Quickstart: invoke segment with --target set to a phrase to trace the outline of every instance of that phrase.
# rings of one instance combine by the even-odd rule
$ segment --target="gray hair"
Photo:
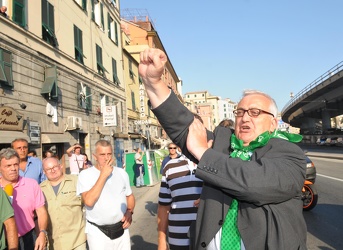
[[[270,109],[269,112],[271,112],[274,116],[276,118],[278,114],[278,110],[277,105],[274,99],[269,95],[263,92],[256,90],[244,90],[243,92],[242,99],[247,96],[252,95],[261,95],[265,97],[270,100],[270,104],[271,102],[269,109]]]
[[[23,138],[18,138],[14,140],[11,142],[11,146],[13,149],[13,144],[16,142],[26,142],[28,146],[28,144],[29,144],[27,140]]]
[[[2,150],[1,148],[0,155],[0,162],[1,162],[3,158],[7,160],[11,159],[15,157],[17,157],[19,160],[20,158],[18,154],[14,149],[10,148],[3,148]]]
[[[100,139],[102,140],[98,140],[95,144],[95,151],[97,150],[98,146],[105,147],[111,147],[112,149],[112,146],[110,142],[106,140]]]

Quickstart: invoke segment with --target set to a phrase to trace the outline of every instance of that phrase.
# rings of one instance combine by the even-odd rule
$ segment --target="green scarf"
[[[267,131],[258,136],[254,141],[250,142],[248,146],[243,147],[243,141],[238,139],[234,134],[231,137],[231,147],[234,151],[229,155],[233,158],[240,158],[244,161],[249,161],[255,149],[265,146],[271,138],[278,138],[287,140],[291,142],[299,142],[302,140],[302,136],[297,134],[293,134],[276,130],[274,132],[270,133]],[[239,231],[237,225],[238,205],[238,201],[235,199],[233,199],[228,212],[225,218],[224,223],[222,227],[221,244],[220,246],[221,250],[241,250],[241,239]]]
[[[302,136],[300,135],[277,130],[275,130],[275,131],[271,133],[267,131],[258,136],[258,137],[247,146],[243,146],[243,141],[238,139],[234,134],[231,137],[231,147],[234,151],[229,155],[233,158],[240,158],[243,160],[250,160],[250,158],[255,149],[261,147],[265,146],[271,138],[278,138],[282,139],[287,140],[294,143],[300,142],[302,140]]]

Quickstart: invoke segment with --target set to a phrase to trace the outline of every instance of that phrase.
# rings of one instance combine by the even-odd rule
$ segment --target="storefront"
[[[23,138],[30,142],[30,138],[26,132],[24,132],[24,125],[25,127],[24,121],[26,122],[27,121],[23,119],[23,115],[18,112],[12,108],[8,106],[1,106],[0,109],[0,149],[4,148],[11,147],[11,143],[14,139],[19,138]]]

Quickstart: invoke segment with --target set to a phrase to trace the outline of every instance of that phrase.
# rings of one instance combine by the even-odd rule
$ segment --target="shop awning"
[[[127,134],[118,133],[114,133],[113,136],[115,138],[129,138],[129,135]]]
[[[58,133],[60,134],[41,134],[41,142],[46,144],[49,143],[67,143],[73,141],[73,138],[70,137],[66,134],[62,134]]]
[[[30,144],[30,137],[26,134],[20,131],[11,131],[5,130],[7,131],[1,130],[0,131],[0,143],[5,144],[6,142],[6,144],[10,143],[14,140],[18,138],[22,138],[27,140]]]
[[[138,133],[130,133],[129,131],[128,135],[129,133],[129,138],[134,139],[141,139],[142,137],[142,135]]]

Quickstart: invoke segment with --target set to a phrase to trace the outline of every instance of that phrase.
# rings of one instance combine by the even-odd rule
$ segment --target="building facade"
[[[0,15],[0,102],[2,115],[0,125],[1,140],[0,147],[8,147],[13,139],[20,137],[28,139],[31,148],[36,150],[40,157],[45,150],[53,150],[60,159],[68,166],[68,162],[65,158],[65,150],[75,142],[79,142],[83,147],[85,152],[90,156],[94,149],[95,142],[101,138],[109,140],[113,144],[118,166],[121,166],[125,147],[130,145],[128,133],[126,99],[122,44],[120,26],[119,1],[88,1],[78,0],[70,1],[46,0],[32,1],[18,0],[8,1],[2,0],[2,4],[7,6],[7,18]],[[14,115],[5,117],[7,112]]]
[[[124,65],[129,65],[129,79],[126,83],[126,92],[128,115],[128,130],[130,135],[137,137],[142,136],[146,141],[147,147],[152,148],[160,147],[160,146],[167,136],[154,115],[150,110],[147,104],[148,100],[142,81],[138,76],[138,66],[140,53],[147,48],[159,48],[167,54],[151,19],[146,11],[131,9],[121,13],[122,20],[121,25],[124,40],[123,44],[124,54]],[[170,59],[166,64],[162,79],[171,89],[177,95],[181,102],[183,102],[181,94],[182,81],[178,77]]]

